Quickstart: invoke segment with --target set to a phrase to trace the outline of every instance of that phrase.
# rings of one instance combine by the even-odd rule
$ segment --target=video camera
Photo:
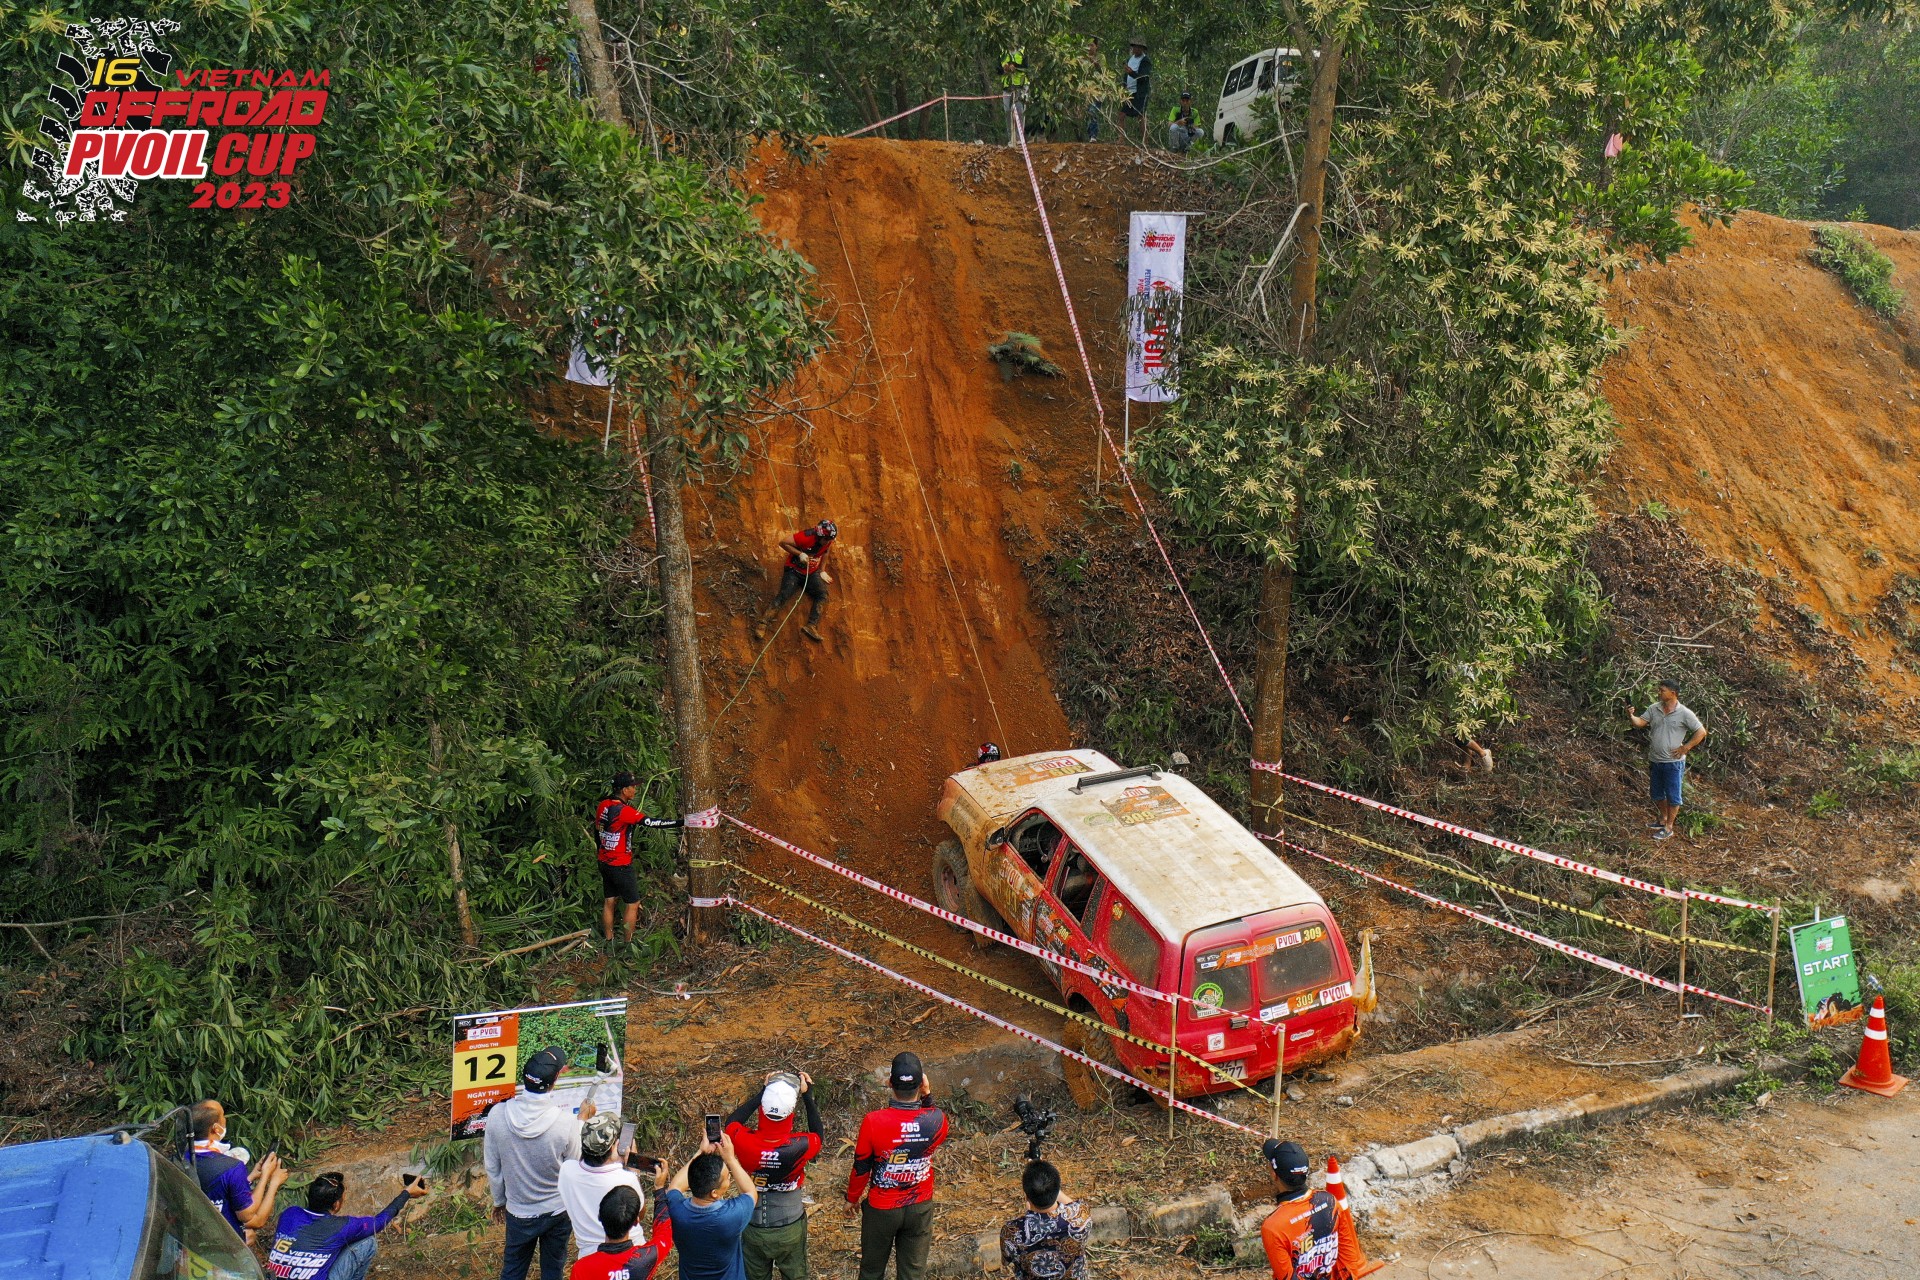
[[[1059,1117],[1057,1111],[1036,1109],[1027,1096],[1022,1095],[1016,1098],[1011,1107],[1019,1120],[1020,1131],[1029,1137],[1025,1159],[1029,1162],[1040,1159],[1042,1146]]]

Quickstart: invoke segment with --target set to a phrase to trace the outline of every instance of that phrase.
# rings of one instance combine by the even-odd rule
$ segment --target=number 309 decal
[[[242,184],[230,182],[217,185],[210,182],[201,182],[194,185],[194,198],[189,207],[200,209],[214,207],[225,208],[284,208],[291,200],[291,185],[284,182],[267,183],[253,182]]]

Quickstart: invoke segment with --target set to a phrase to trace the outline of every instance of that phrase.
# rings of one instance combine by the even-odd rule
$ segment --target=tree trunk
[[[682,788],[681,812],[698,812],[718,802],[696,632],[691,555],[686,542],[682,490],[686,463],[675,430],[657,414],[648,419],[647,438],[655,477],[654,502],[658,541],[659,580],[666,626],[666,662]],[[720,880],[713,867],[697,865],[718,858],[717,829],[688,829],[683,834],[684,874],[693,899],[718,897]],[[693,907],[688,914],[688,941],[695,944],[714,941],[722,914],[716,909]]]
[[[581,58],[589,94],[602,118],[610,122],[624,124],[624,117],[611,62],[606,49],[595,0],[566,0],[569,13],[579,29]]]
[[[453,884],[456,915],[463,943],[469,949],[477,948],[477,938],[471,915],[465,882],[462,853],[457,825],[450,817],[443,815],[442,824],[450,875]],[[435,718],[429,721],[430,768],[437,783],[443,773],[444,755],[443,735],[439,721]]]
[[[1308,105],[1307,129],[1297,202],[1304,207],[1298,226],[1298,248],[1291,266],[1289,297],[1289,336],[1296,354],[1304,359],[1312,356],[1317,324],[1317,276],[1321,244],[1322,212],[1342,50],[1338,41],[1323,41]],[[1288,557],[1271,560],[1265,569],[1256,626],[1258,641],[1251,754],[1256,761],[1282,765],[1288,652],[1295,570],[1302,527],[1302,512],[1297,501],[1289,520]],[[1250,781],[1252,812],[1258,830],[1281,835],[1282,780],[1276,773],[1254,768]]]

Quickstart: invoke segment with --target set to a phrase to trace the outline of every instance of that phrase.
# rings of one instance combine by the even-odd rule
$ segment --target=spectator
[[[1129,54],[1122,84],[1129,101],[1122,107],[1122,114],[1128,118],[1140,120],[1142,125],[1142,143],[1145,144],[1152,69],[1150,56],[1144,35],[1136,34],[1129,40]]]
[[[624,902],[624,942],[631,948],[638,921],[639,895],[632,862],[631,831],[636,826],[648,829],[679,829],[683,824],[679,818],[653,818],[631,806],[638,792],[634,774],[622,771],[613,775],[611,792],[596,804],[594,819],[597,854],[603,889],[602,934],[609,951],[613,948],[616,901]]]
[[[288,1174],[271,1151],[250,1174],[247,1168],[247,1151],[226,1144],[227,1124],[222,1104],[212,1098],[196,1103],[188,1112],[193,1135],[191,1158],[193,1175],[216,1209],[242,1239],[250,1243],[253,1231],[271,1223],[275,1200]]]
[[[403,1180],[403,1190],[374,1217],[350,1217],[337,1212],[344,1199],[346,1180],[341,1172],[326,1172],[315,1178],[306,1189],[305,1207],[293,1206],[281,1213],[274,1230],[274,1240],[266,1265],[266,1273],[275,1280],[365,1280],[377,1250],[377,1235],[393,1221],[410,1199],[426,1195],[428,1188],[424,1179]]]
[[[537,1244],[543,1280],[562,1280],[571,1229],[566,1204],[559,1191],[561,1165],[580,1156],[582,1124],[593,1119],[596,1109],[590,1100],[583,1104],[578,1118],[552,1098],[550,1091],[567,1063],[564,1051],[550,1046],[533,1055],[523,1070],[520,1091],[487,1114],[483,1139],[483,1155],[492,1195],[494,1220],[507,1224],[501,1280],[525,1280]]]
[[[640,1196],[644,1207],[644,1196],[637,1176],[622,1164],[616,1147],[621,1126],[618,1116],[597,1114],[580,1126],[580,1158],[563,1163],[558,1176],[558,1187],[579,1251],[583,1255],[605,1241],[600,1222],[600,1206],[607,1192],[618,1186],[630,1187]]]
[[[698,1154],[680,1170],[664,1194],[676,1246],[680,1249],[679,1274],[682,1280],[745,1280],[742,1240],[759,1196],[751,1177],[739,1163],[731,1137],[723,1132],[719,1144],[702,1141]],[[740,1194],[723,1197],[729,1179]]]
[[[762,1091],[750,1096],[729,1116],[726,1131],[743,1166],[754,1179],[760,1196],[742,1241],[746,1280],[769,1280],[776,1268],[785,1280],[808,1280],[808,1227],[803,1195],[806,1165],[821,1149],[823,1134],[809,1075],[803,1072],[796,1079],[778,1071],[768,1075]],[[804,1102],[807,1130],[796,1133],[792,1122],[796,1105]],[[749,1129],[745,1122],[758,1112],[757,1128]]]
[[[1169,115],[1168,142],[1169,149],[1177,153],[1183,153],[1189,150],[1193,142],[1199,138],[1201,132],[1196,125],[1191,90],[1181,90],[1178,102]]]
[[[626,1186],[616,1186],[604,1196],[598,1208],[601,1242],[592,1252],[583,1251],[570,1272],[570,1280],[650,1280],[672,1246],[672,1221],[657,1207],[653,1231],[643,1244],[635,1244],[630,1238],[633,1227],[640,1217],[642,1205],[640,1193]]]
[[[1028,81],[1023,50],[1017,47],[1009,50],[1003,58],[999,78],[1003,110],[1007,118],[1009,146],[1016,146],[1025,128],[1025,117],[1028,93]]]
[[[1708,732],[1695,713],[1680,702],[1677,685],[1668,679],[1659,682],[1657,699],[1641,714],[1635,714],[1631,703],[1627,707],[1630,722],[1636,727],[1649,729],[1648,766],[1650,798],[1656,807],[1656,821],[1649,825],[1657,841],[1672,837],[1674,823],[1683,801],[1683,783],[1686,757],[1705,740]]]
[[[1082,1205],[1061,1196],[1060,1176],[1054,1166],[1042,1159],[1028,1162],[1021,1180],[1029,1211],[1007,1222],[1001,1233],[1001,1258],[1012,1280],[1083,1280],[1086,1275],[1086,1249],[1089,1233],[1089,1215]]]
[[[1337,1200],[1327,1191],[1311,1191],[1308,1184],[1309,1168],[1305,1151],[1293,1142],[1268,1139],[1262,1151],[1274,1179],[1276,1206],[1261,1225],[1261,1237],[1274,1280],[1300,1280],[1349,1277],[1362,1258],[1350,1214],[1340,1212]]]
[[[1102,74],[1101,44],[1098,38],[1089,38],[1085,54],[1090,81],[1097,83],[1104,78]],[[1101,102],[1097,97],[1088,103],[1085,127],[1085,142],[1092,143],[1097,141],[1101,119]]]
[[[930,1086],[917,1055],[904,1051],[894,1058],[890,1073],[892,1100],[886,1108],[868,1113],[860,1125],[846,1196],[848,1206],[861,1214],[860,1280],[883,1280],[890,1252],[897,1255],[896,1280],[922,1280],[932,1240],[934,1182],[931,1155],[948,1135],[948,1118],[933,1105]]]

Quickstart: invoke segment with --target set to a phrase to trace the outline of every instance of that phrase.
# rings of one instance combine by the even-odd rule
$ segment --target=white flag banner
[[[1126,395],[1130,401],[1159,403],[1178,399],[1175,347],[1178,338],[1180,302],[1183,290],[1187,225],[1186,213],[1134,212],[1130,214],[1128,324]]]
[[[572,343],[565,379],[578,384],[605,387],[611,386],[611,375],[606,366],[588,353],[582,339],[584,330],[599,323],[592,317],[580,312],[576,317],[580,327]],[[616,332],[613,338],[614,353],[619,353],[623,335]]]

